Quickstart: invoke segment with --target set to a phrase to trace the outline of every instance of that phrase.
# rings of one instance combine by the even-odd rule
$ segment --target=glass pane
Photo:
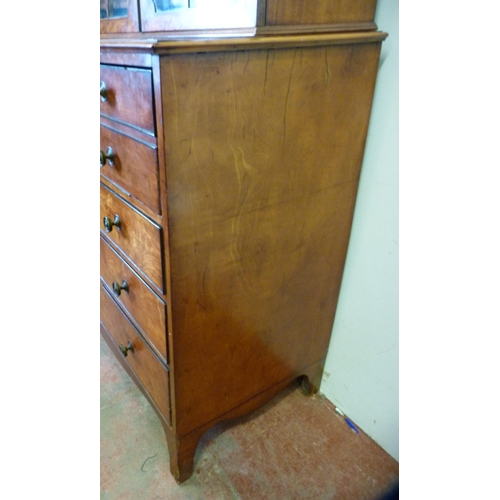
[[[249,2],[246,0],[190,0],[189,3],[190,8],[202,8],[214,10],[220,10],[225,8],[240,7],[244,6]]]
[[[108,1],[106,0],[100,0],[100,18],[103,19],[108,17]]]
[[[185,8],[189,8],[189,0],[153,0],[157,12],[162,12],[176,9]]]
[[[128,12],[128,0],[109,0],[108,15],[111,18],[126,17]]]

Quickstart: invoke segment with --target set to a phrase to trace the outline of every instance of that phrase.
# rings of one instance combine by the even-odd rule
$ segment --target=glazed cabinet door
[[[100,0],[100,30],[101,34],[123,33],[139,32],[138,11],[138,0]]]
[[[144,32],[161,31],[195,30],[204,29],[226,29],[251,28],[256,26],[257,0],[141,0],[140,6],[141,12],[141,27]]]

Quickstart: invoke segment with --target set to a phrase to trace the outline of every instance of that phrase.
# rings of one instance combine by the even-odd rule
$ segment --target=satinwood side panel
[[[220,415],[326,356],[348,243],[379,58],[380,42],[305,48],[164,56],[161,66],[171,268],[174,373],[177,411],[177,432],[182,435]]]

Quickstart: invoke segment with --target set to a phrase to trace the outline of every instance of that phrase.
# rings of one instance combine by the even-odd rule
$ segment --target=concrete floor
[[[333,404],[319,396],[308,397],[303,395],[298,385],[291,386],[259,410],[245,417],[216,425],[203,436],[196,450],[193,476],[179,486],[170,474],[167,446],[162,427],[154,411],[113,356],[101,338],[101,500],[108,500],[333,500],[373,500],[381,498],[398,498],[392,487],[398,482],[399,464],[366,435],[362,432],[356,434],[336,412]]]

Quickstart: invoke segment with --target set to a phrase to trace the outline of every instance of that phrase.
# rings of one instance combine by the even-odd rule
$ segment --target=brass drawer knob
[[[116,297],[117,297],[121,294],[121,290],[125,290],[128,294],[129,290],[129,288],[127,282],[124,280],[123,279],[121,286],[119,283],[115,282],[112,283],[113,292]]]
[[[100,97],[103,102],[106,102],[108,97],[107,93],[107,89],[106,85],[104,81],[101,81],[100,84]]]
[[[131,341],[129,341],[127,345],[128,346],[120,345],[119,344],[119,348],[124,357],[127,357],[128,353],[128,351],[134,352],[134,347]]]
[[[121,221],[118,215],[116,214],[115,213],[114,220],[109,219],[111,218],[105,217],[103,219],[103,224],[106,232],[108,233],[112,231],[113,226],[115,226],[119,229],[121,229]]]
[[[108,147],[106,153],[104,153],[101,149],[100,152],[100,166],[101,168],[108,162],[110,166],[114,166],[115,156],[113,151],[111,147]]]

